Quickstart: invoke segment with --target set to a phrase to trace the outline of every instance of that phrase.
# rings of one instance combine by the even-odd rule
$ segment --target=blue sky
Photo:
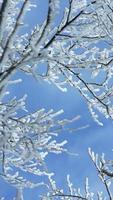
[[[12,78],[16,79],[21,77],[24,81],[15,86],[10,86],[10,98],[14,96],[21,97],[26,93],[28,95],[27,102],[27,109],[31,112],[37,109],[45,108],[47,111],[52,108],[56,111],[63,108],[64,114],[60,117],[68,118],[70,119],[77,115],[81,115],[81,118],[69,126],[75,129],[88,124],[90,125],[89,128],[77,131],[71,133],[64,131],[60,135],[59,140],[67,139],[68,141],[67,147],[70,152],[79,154],[77,156],[73,156],[66,154],[56,156],[52,154],[49,155],[47,160],[48,170],[55,172],[55,179],[58,185],[65,188],[66,174],[70,174],[71,179],[76,186],[82,188],[85,181],[85,177],[88,176],[93,191],[100,187],[101,191],[100,181],[99,183],[98,178],[94,181],[96,173],[94,167],[91,162],[88,155],[88,147],[90,147],[96,152],[100,153],[104,152],[108,158],[112,157],[113,151],[112,153],[113,127],[113,123],[109,120],[107,120],[102,117],[102,122],[103,120],[105,126],[101,127],[93,121],[88,110],[86,102],[74,88],[69,87],[67,93],[63,93],[57,89],[54,85],[50,85],[47,83],[34,80],[33,77],[25,75],[21,72],[19,72]],[[41,23],[46,15],[48,0],[39,0],[37,4],[37,8],[32,11],[28,13],[25,20],[28,22],[29,26],[26,30],[30,27],[37,23]],[[12,198],[15,194],[15,189],[7,184],[0,180],[0,196],[5,196],[7,200],[12,200]],[[25,190],[24,194],[25,200],[37,200],[40,190],[39,188],[34,190]],[[64,6],[63,0],[61,1],[62,7],[61,14]],[[60,19],[58,17],[57,21]]]

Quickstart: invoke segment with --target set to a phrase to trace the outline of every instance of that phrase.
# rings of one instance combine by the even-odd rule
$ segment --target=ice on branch
[[[62,129],[62,121],[54,119],[64,111],[62,110],[55,113],[53,110],[46,112],[42,109],[31,114],[25,114],[25,116],[17,117],[18,110],[22,109],[25,110],[25,102],[26,96],[22,97],[24,98],[18,100],[15,98],[9,102],[0,104],[0,157],[2,168],[0,175],[6,180],[18,188],[20,187],[24,188],[25,187],[36,187],[42,185],[42,183],[33,183],[28,181],[22,177],[20,171],[18,174],[18,170],[22,171],[26,173],[31,173],[37,176],[49,176],[49,172],[46,172],[45,163],[45,159],[49,152],[52,152],[57,154],[65,151],[64,146],[68,141],[63,141],[58,143],[54,138],[57,137],[59,130]],[[17,171],[15,174],[15,170]]]
[[[44,108],[30,114],[26,112],[26,95],[20,99],[14,98],[5,102],[4,99],[8,93],[7,88],[10,84],[16,84],[21,81],[20,77],[17,81],[12,78],[16,72],[21,71],[32,76],[38,80],[44,81],[53,84],[63,92],[69,91],[70,86],[79,91],[80,95],[86,100],[89,110],[93,118],[99,125],[103,125],[99,117],[99,112],[107,118],[113,119],[113,44],[113,0],[67,0],[64,10],[61,9],[61,0],[48,0],[47,11],[45,19],[39,24],[36,23],[34,27],[27,22],[25,17],[27,12],[32,17],[32,7],[38,10],[38,3],[36,7],[31,0],[0,0],[0,165],[0,176],[19,189],[15,200],[24,198],[21,194],[24,187],[36,187],[44,185],[49,189],[48,194],[41,198],[46,199],[53,199],[58,198],[72,200],[73,198],[85,200],[90,200],[95,199],[89,189],[88,179],[86,181],[84,194],[79,189],[75,189],[71,183],[69,176],[67,178],[69,194],[64,192],[63,189],[59,190],[56,185],[51,173],[48,172],[45,161],[48,154],[52,152],[57,154],[67,151],[64,147],[67,141],[56,142],[59,131],[70,120],[58,120],[57,115],[61,114],[63,110],[56,112],[52,110],[46,112]],[[113,177],[113,173],[109,168],[108,162],[104,161],[103,155],[101,158],[89,149],[89,153],[95,165],[101,179],[106,188],[110,200],[113,200],[110,189],[110,183],[106,177]],[[49,182],[49,184],[41,182],[35,183],[25,179],[24,174],[31,173],[37,176],[44,176]],[[46,67],[45,72],[39,73],[42,62]],[[103,200],[103,194],[98,192],[98,200]],[[25,116],[19,116],[20,109],[25,112]],[[55,23],[58,16],[58,24]]]
[[[0,46],[1,64],[0,71],[1,73],[0,78],[2,87],[2,91],[6,82],[14,72],[18,69],[33,75],[37,79],[45,80],[57,86],[61,91],[66,92],[70,85],[78,90],[85,99],[92,109],[96,111],[97,116],[99,111],[107,118],[113,118],[111,109],[112,103],[112,92],[108,93],[111,87],[112,74],[112,59],[113,55],[112,42],[112,17],[113,19],[112,12],[113,6],[112,1],[106,1],[82,0],[78,1],[74,0],[69,0],[68,4],[64,10],[64,14],[61,20],[57,26],[55,24],[55,17],[60,15],[60,0],[49,0],[48,7],[47,16],[41,26],[37,24],[34,28],[31,28],[31,33],[21,34],[22,26],[24,27],[24,17],[26,13],[32,5],[30,0],[19,0],[19,2],[13,0],[9,0],[5,2],[1,2],[1,22]],[[46,74],[38,74],[38,65],[43,62],[48,66]],[[78,86],[77,82],[80,82],[79,87]],[[96,103],[96,109],[94,101]]]

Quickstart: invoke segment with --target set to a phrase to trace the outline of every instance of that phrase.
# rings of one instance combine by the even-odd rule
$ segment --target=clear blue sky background
[[[77,115],[81,115],[81,120],[76,121],[72,124],[72,128],[77,128],[89,124],[90,126],[89,128],[78,131],[77,132],[69,133],[66,131],[60,134],[59,140],[67,139],[68,143],[67,147],[69,151],[75,153],[80,154],[76,157],[69,155],[65,154],[56,156],[52,154],[48,156],[47,163],[49,170],[55,172],[55,179],[58,186],[66,188],[66,174],[70,174],[72,180],[75,185],[82,188],[85,181],[85,177],[88,176],[92,190],[95,191],[99,188],[101,189],[100,183],[96,177],[96,173],[93,165],[89,158],[88,153],[88,147],[90,147],[96,152],[100,153],[104,152],[108,158],[111,158],[113,153],[112,152],[113,144],[112,146],[113,134],[113,123],[109,120],[107,120],[102,117],[102,122],[103,120],[105,126],[101,127],[94,122],[89,113],[86,102],[84,100],[74,88],[69,87],[69,88],[67,93],[63,93],[54,86],[48,84],[44,82],[39,82],[35,80],[30,76],[25,75],[19,71],[13,78],[23,78],[23,82],[15,86],[10,87],[10,98],[14,96],[21,97],[26,93],[28,94],[27,103],[27,109],[31,112],[37,109],[45,108],[47,111],[52,108],[56,111],[64,108],[64,113],[61,118],[72,118]],[[27,14],[25,21],[30,25],[26,30],[26,31],[37,23],[41,24],[44,19],[46,15],[48,2],[47,0],[39,0],[37,4],[37,8]],[[0,196],[5,196],[7,200],[12,200],[12,198],[15,194],[16,190],[12,187],[4,182],[5,181],[0,180]],[[30,190],[25,190],[24,194],[25,200],[39,200],[38,195],[40,192],[40,188],[36,189]],[[65,1],[61,0],[61,5],[62,7],[60,15],[55,23],[57,23],[61,17]]]

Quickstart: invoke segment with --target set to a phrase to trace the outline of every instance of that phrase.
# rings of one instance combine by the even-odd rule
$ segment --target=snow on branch
[[[0,176],[18,188],[17,199],[23,199],[22,192],[24,187],[35,187],[46,184],[42,182],[38,183],[34,183],[25,179],[20,172],[27,173],[31,173],[37,176],[46,176],[50,183],[52,192],[47,196],[42,199],[50,199],[57,198],[66,199],[76,199],[93,200],[93,194],[89,191],[88,180],[86,180],[85,191],[85,195],[78,190],[73,189],[69,176],[67,178],[70,195],[66,194],[61,190],[56,191],[55,183],[52,179],[52,174],[46,169],[45,159],[49,152],[58,154],[67,151],[64,147],[67,141],[57,142],[56,138],[60,129],[69,120],[56,120],[57,115],[61,114],[63,110],[56,112],[52,110],[47,112],[43,109],[27,115],[18,117],[18,111],[21,109],[26,112],[25,101],[26,95],[20,99],[14,98],[7,102],[4,102],[3,97],[7,94],[6,90],[8,85],[20,82],[20,79],[16,81],[12,81],[12,77],[14,73],[20,70],[27,74],[31,74],[34,78],[53,84],[63,92],[69,91],[69,85],[79,91],[86,101],[90,112],[94,120],[100,125],[103,125],[99,118],[99,113],[101,113],[107,118],[113,119],[113,47],[113,4],[112,0],[67,0],[67,4],[64,9],[62,18],[57,26],[55,20],[61,13],[61,4],[60,0],[49,0],[48,5],[47,14],[44,20],[40,25],[36,23],[35,27],[29,27],[30,31],[23,34],[23,27],[25,32],[26,23],[25,18],[26,12],[30,11],[32,7],[36,7],[31,0],[1,0],[0,3],[0,155],[1,169]],[[106,188],[110,200],[112,200],[111,190],[109,190],[110,182],[105,178],[113,176],[112,171],[109,171],[108,164],[101,159],[90,150],[88,151],[99,173],[100,177]],[[46,72],[39,73],[40,63],[44,63],[48,66]],[[103,200],[101,193],[98,193],[98,200]],[[32,16],[32,11],[28,14]]]
[[[67,142],[66,140],[58,143],[54,137],[57,137],[60,129],[62,130],[64,120],[58,120],[54,119],[59,115],[62,114],[63,110],[58,111],[56,113],[52,110],[45,112],[45,108],[30,114],[26,114],[25,116],[17,117],[18,110],[22,109],[26,111],[25,107],[25,103],[26,95],[24,97],[18,100],[14,97],[9,103],[0,103],[0,158],[2,166],[2,170],[0,174],[5,180],[16,186],[24,188],[25,187],[34,187],[34,184],[28,182],[21,177],[18,172],[13,172],[15,168],[23,171],[27,173],[32,173],[38,176],[49,176],[45,169],[45,159],[49,152],[52,152],[58,154],[64,151],[68,151],[63,147]],[[37,183],[36,186],[41,184]]]
[[[85,0],[69,0],[67,6],[64,10],[64,16],[56,27],[55,24],[55,17],[60,15],[60,0],[50,0],[48,6],[47,16],[42,25],[36,24],[35,28],[31,28],[31,34],[26,33],[23,36],[20,31],[22,26],[25,26],[24,18],[25,14],[33,6],[30,0],[21,0],[17,1],[13,0],[8,0],[1,3],[1,19],[0,49],[0,58],[1,62],[0,73],[0,87],[2,91],[7,81],[16,70],[18,69],[31,74],[37,79],[45,80],[56,85],[61,91],[66,92],[69,85],[77,89],[86,100],[92,114],[96,111],[97,116],[99,111],[107,118],[113,118],[112,107],[112,88],[111,81],[113,72],[112,61],[113,54],[112,45],[112,21],[113,17],[112,12],[113,6],[112,1],[92,0],[89,1]],[[47,64],[47,72],[44,74],[38,74],[38,64],[43,62]],[[100,124],[99,120],[95,120]],[[85,75],[87,71],[87,75]]]

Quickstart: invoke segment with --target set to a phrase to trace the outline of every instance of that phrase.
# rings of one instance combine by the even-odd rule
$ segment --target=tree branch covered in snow
[[[62,147],[68,142],[66,140],[59,143],[55,139],[58,135],[59,130],[62,129],[63,125],[65,124],[65,120],[55,120],[54,118],[63,112],[63,109],[55,113],[51,110],[47,112],[43,109],[42,109],[31,114],[27,114],[24,116],[16,117],[18,110],[23,109],[25,110],[25,100],[26,96],[22,97],[24,98],[18,100],[14,98],[9,102],[5,104],[1,102],[0,107],[0,161],[1,165],[0,176],[8,182],[18,188],[25,189],[23,188],[27,187],[31,188],[40,186],[45,185],[43,182],[39,183],[32,183],[31,181],[27,181],[22,175],[21,171],[27,173],[31,173],[37,176],[48,176],[52,175],[46,169],[45,159],[49,152],[52,152],[57,154],[68,151]]]
[[[113,180],[113,161],[111,160],[106,160],[104,154],[101,155],[103,156],[100,156],[92,151],[90,147],[89,149],[89,155],[97,171],[98,178],[100,179],[101,183],[105,188],[105,192],[101,191],[92,191],[91,187],[89,183],[88,177],[87,177],[85,182],[84,189],[78,188],[75,187],[71,181],[69,175],[67,175],[67,191],[64,191],[64,189],[58,189],[56,185],[55,186],[55,182],[51,177],[50,181],[52,186],[53,186],[51,191],[45,196],[42,196],[42,200],[50,200],[48,199],[55,200],[59,199],[64,200],[113,200],[113,194],[112,189],[113,183],[112,178]],[[93,180],[96,181],[96,180],[97,179]]]
[[[66,8],[65,6],[63,17],[56,27],[54,23],[56,16],[60,15],[60,0],[49,1],[47,17],[41,25],[36,24],[36,26],[32,29],[30,33],[21,34],[22,27],[25,27],[24,17],[25,13],[31,9],[34,5],[29,0],[21,1],[8,0],[1,3],[1,24],[0,28],[1,32],[0,37],[0,62],[1,60],[0,75],[1,83],[0,87],[2,92],[6,84],[5,84],[15,70],[19,69],[34,76],[38,79],[44,80],[54,84],[63,91],[67,91],[68,84],[77,89],[86,100],[90,111],[95,121],[97,121],[101,126],[102,124],[98,119],[98,111],[104,114],[106,118],[113,118],[112,109],[112,85],[111,81],[112,77],[112,19],[113,18],[112,13],[113,6],[112,1],[104,0],[105,1],[100,0],[98,1],[94,0],[90,1],[80,0],[82,1],[74,0],[69,0]],[[47,70],[45,74],[38,73],[38,64],[43,62],[47,64]],[[102,73],[102,78],[99,77]]]
[[[44,185],[48,188],[51,184],[51,188],[52,192],[52,174],[48,172],[45,162],[45,158],[49,152],[58,153],[66,151],[63,147],[67,141],[59,143],[54,138],[58,136],[59,128],[60,130],[67,120],[55,120],[56,116],[62,113],[62,110],[55,113],[52,109],[47,112],[43,109],[37,111],[33,113],[18,117],[18,111],[21,109],[26,111],[25,104],[26,95],[20,99],[14,98],[4,103],[4,97],[7,93],[7,87],[11,84],[20,83],[20,79],[16,81],[12,81],[12,76],[19,70],[27,74],[32,75],[35,79],[45,81],[53,84],[65,93],[69,89],[69,85],[79,91],[86,101],[91,114],[93,118],[98,124],[102,125],[99,119],[99,113],[101,113],[107,118],[113,119],[113,81],[112,83],[113,70],[113,4],[112,0],[67,0],[67,5],[64,9],[62,18],[58,24],[55,23],[56,18],[60,15],[61,9],[61,0],[48,0],[48,8],[45,20],[40,25],[36,23],[35,27],[29,27],[30,31],[23,34],[23,30],[26,25],[24,18],[26,14],[31,8],[37,6],[30,0],[0,0],[0,161],[1,165],[0,176],[6,181],[17,187],[18,191],[16,200],[23,200],[22,190],[26,187],[31,188]],[[68,183],[70,194],[64,194],[62,189],[58,191],[54,190],[55,193],[50,193],[48,197],[41,197],[44,199],[51,199],[55,198],[68,199],[81,199],[88,200],[93,199],[93,194],[88,191],[88,183],[86,180],[85,195],[82,195],[79,190],[74,190],[68,176]],[[106,177],[113,178],[113,173],[109,171],[107,162],[98,161],[101,163],[101,167],[95,164],[101,179],[105,186],[110,200],[112,200],[111,194]],[[33,183],[27,180],[21,175],[21,171],[27,173],[31,173],[37,176],[46,176],[49,181],[49,185],[43,182],[37,183]],[[40,63],[44,63],[47,65],[46,72],[40,73]],[[98,192],[98,200],[105,199]],[[92,158],[92,152],[90,154]]]

